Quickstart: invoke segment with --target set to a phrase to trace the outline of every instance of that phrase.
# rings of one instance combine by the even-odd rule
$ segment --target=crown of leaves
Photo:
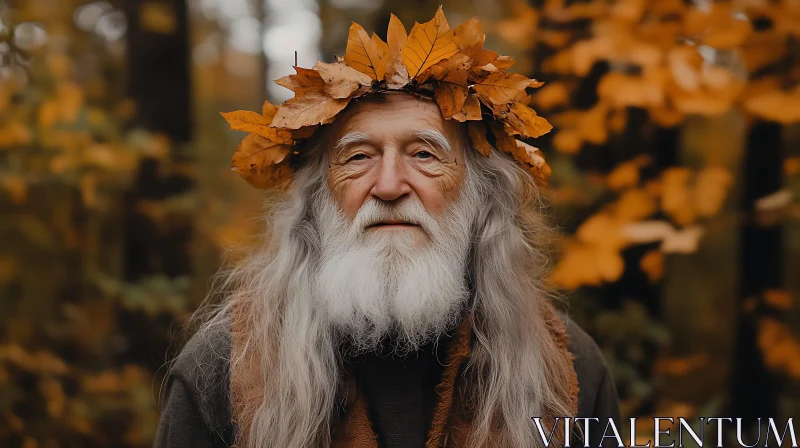
[[[355,23],[350,26],[345,56],[332,63],[319,62],[311,69],[294,66],[296,73],[279,79],[275,83],[294,91],[295,97],[276,107],[266,100],[261,113],[241,110],[222,114],[232,129],[250,132],[238,146],[232,160],[232,168],[256,188],[272,188],[282,185],[293,177],[292,159],[303,151],[300,143],[311,136],[319,126],[332,122],[351,100],[372,93],[397,90],[433,97],[445,118],[467,123],[468,135],[473,147],[485,156],[490,156],[492,144],[499,150],[508,153],[541,183],[545,182],[551,171],[538,149],[518,139],[539,137],[552,129],[550,123],[525,104],[528,95],[526,89],[540,87],[543,83],[519,74],[506,72],[514,63],[514,59],[483,48],[484,37],[478,20],[473,18],[451,31],[441,6],[432,19],[424,24],[416,23],[408,34],[399,19],[392,14],[388,26],[386,43],[374,33],[370,37],[363,27]]]

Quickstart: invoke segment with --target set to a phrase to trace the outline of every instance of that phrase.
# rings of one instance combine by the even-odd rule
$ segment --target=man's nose
[[[408,181],[406,165],[401,161],[399,155],[395,154],[386,154],[381,158],[378,168],[377,178],[371,190],[370,194],[384,201],[393,201],[411,193],[411,187]]]

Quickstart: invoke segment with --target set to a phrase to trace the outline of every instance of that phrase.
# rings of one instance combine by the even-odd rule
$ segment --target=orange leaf
[[[459,48],[468,49],[480,50],[483,45],[485,37],[480,23],[477,18],[473,17],[456,28],[454,32],[454,38]]]
[[[452,118],[460,122],[471,120],[481,120],[482,118],[480,103],[477,97],[473,95],[469,95],[467,98],[465,103],[461,110],[458,113],[454,114]]]
[[[376,52],[376,48],[371,42],[370,38],[366,31],[358,24],[353,22],[349,30],[347,47],[345,52],[344,61],[351,67],[358,71],[367,75],[374,80],[379,80],[378,71],[378,67],[380,63],[380,57]]]
[[[267,100],[266,99],[262,107],[262,115],[268,119],[271,122],[274,116],[277,111],[277,107],[273,105]]]
[[[232,169],[236,171],[251,184],[260,188],[268,188],[284,180],[281,176],[287,173],[288,166],[281,164],[291,152],[291,145],[274,143],[256,134],[251,134],[244,138],[237,148],[232,160]],[[275,166],[279,164],[283,165],[281,167]]]
[[[499,56],[491,63],[500,70],[505,70],[509,68],[514,65],[516,61],[510,56]]]
[[[325,83],[323,90],[328,95],[333,98],[350,98],[361,86],[370,86],[372,81],[370,77],[343,62],[326,63],[318,61],[314,68],[318,71]]]
[[[481,101],[496,112],[502,108],[498,107],[512,102],[524,100],[527,96],[525,90],[530,83],[530,79],[520,74],[508,73],[498,71],[492,73],[485,79],[479,83],[474,84],[474,89]]]
[[[521,103],[517,102],[511,105],[509,113],[506,118],[509,125],[520,134],[525,137],[536,138],[549,132],[552,130],[552,126],[545,118],[538,116],[534,110]]]
[[[440,7],[432,20],[424,24],[415,23],[401,52],[404,65],[412,79],[432,65],[457,53],[459,49],[452,31],[449,27],[441,7]]]
[[[291,129],[298,129],[304,126],[329,123],[334,120],[335,115],[343,109],[348,104],[349,99],[332,98],[321,92],[311,93],[309,93],[301,97],[296,97],[287,101],[280,106],[273,120],[273,126],[281,127]]]
[[[276,80],[275,83],[295,92],[295,98],[303,96],[310,92],[317,92],[323,88],[324,82],[320,74],[317,70],[303,68],[295,66],[297,74],[285,76]]]
[[[447,59],[442,60],[428,68],[417,76],[416,80],[419,84],[423,84],[430,79],[442,80],[454,71],[464,71],[464,79],[462,83],[466,87],[468,84],[466,78],[472,65],[473,61],[467,54],[460,52]]]
[[[485,156],[490,156],[492,148],[486,137],[487,130],[485,124],[479,121],[468,123],[468,135],[473,147]]]
[[[401,21],[393,14],[391,14],[387,31],[387,42],[391,53],[395,54],[399,54],[406,42],[407,38],[407,32]]]
[[[378,58],[378,63],[375,68],[378,82],[384,79],[390,54],[391,52],[386,42],[380,39],[380,37],[373,33],[370,42],[371,50]]]
[[[434,91],[434,96],[444,118],[449,119],[455,114],[461,111],[465,104],[467,97],[467,81],[468,71],[464,70],[451,70],[443,79],[436,83]]]
[[[230,129],[255,133],[273,142],[284,144],[291,144],[291,133],[284,130],[274,128],[270,126],[271,119],[255,112],[242,110],[221,114],[230,125]]]

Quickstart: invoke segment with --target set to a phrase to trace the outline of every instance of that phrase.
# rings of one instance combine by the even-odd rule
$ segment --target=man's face
[[[465,174],[464,155],[458,140],[458,129],[455,122],[444,120],[435,102],[402,93],[390,93],[379,99],[365,99],[351,107],[336,121],[329,173],[329,184],[334,198],[348,219],[353,220],[366,200],[376,199],[391,204],[416,198],[432,216],[439,216],[458,198]],[[421,227],[413,223],[392,221],[370,225],[364,230],[368,232],[386,232],[411,231],[418,244],[428,239]]]

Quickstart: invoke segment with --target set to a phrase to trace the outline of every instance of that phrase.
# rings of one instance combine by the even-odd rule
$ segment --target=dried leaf
[[[485,156],[490,156],[492,147],[487,139],[486,133],[487,131],[486,127],[483,122],[476,121],[468,123],[468,135],[473,147]]]
[[[517,101],[521,101],[527,97],[525,90],[530,83],[530,79],[524,76],[519,74],[496,71],[492,73],[479,83],[474,84],[474,89],[480,100],[495,112],[502,109],[504,105]]]
[[[407,38],[407,32],[401,21],[393,14],[391,14],[387,31],[387,43],[391,53],[394,54],[399,54],[406,42]]]
[[[249,182],[254,185],[258,184],[259,188],[269,188],[263,185],[274,185],[278,180],[275,175],[283,170],[274,167],[284,161],[291,151],[291,145],[275,143],[256,134],[251,134],[244,138],[236,150],[232,159],[232,169],[236,171]]]
[[[304,96],[309,93],[319,92],[324,87],[324,81],[317,70],[310,69],[294,66],[297,74],[285,76],[276,80],[275,83],[295,92],[295,98]]]
[[[291,144],[291,133],[270,126],[273,117],[266,117],[256,112],[240,110],[221,114],[230,125],[230,129],[248,132],[255,133],[273,142],[283,144]]]
[[[326,63],[319,61],[314,67],[319,73],[325,83],[323,90],[326,94],[332,98],[350,98],[361,86],[371,86],[372,79],[367,75],[355,69],[343,62]]]
[[[535,138],[539,137],[551,131],[553,127],[545,118],[538,116],[534,110],[521,103],[517,102],[511,105],[507,118],[507,123],[516,131],[524,137]]]
[[[481,49],[483,45],[485,37],[480,23],[477,18],[473,17],[456,28],[454,32],[454,38],[459,48],[463,49],[476,51]]]
[[[464,106],[467,98],[467,80],[468,72],[465,70],[452,70],[443,79],[436,83],[434,94],[435,99],[441,110],[443,117],[447,119],[451,118],[454,114],[459,113]]]
[[[381,58],[376,52],[377,48],[373,45],[367,32],[358,24],[353,22],[349,30],[348,39],[344,60],[349,66],[362,73],[367,75],[374,80],[379,80],[378,73],[378,69]]]
[[[291,99],[281,105],[273,120],[273,126],[291,129],[298,129],[305,126],[320,124],[326,124],[332,121],[337,113],[341,111],[348,104],[349,99],[332,98],[321,92],[312,93],[310,92],[303,96]]]
[[[476,95],[469,95],[460,111],[452,116],[452,118],[460,122],[475,120],[481,120],[482,116],[480,102]]]
[[[385,75],[386,86],[391,89],[401,89],[407,85],[410,81],[409,75],[401,57],[401,53],[398,53],[394,59],[390,58],[390,59],[387,65],[387,71]]]
[[[449,27],[441,7],[437,11],[433,19],[423,24],[415,23],[401,52],[402,59],[409,75],[413,79],[419,74],[432,65],[457,53],[459,49],[453,32]]]
[[[380,37],[373,33],[370,42],[371,48],[371,52],[378,57],[378,62],[375,68],[378,81],[384,80],[391,51],[390,50],[386,42],[380,39]]]
[[[273,105],[267,100],[266,99],[262,107],[262,114],[270,123],[274,117],[274,116],[277,111],[277,107]]]

